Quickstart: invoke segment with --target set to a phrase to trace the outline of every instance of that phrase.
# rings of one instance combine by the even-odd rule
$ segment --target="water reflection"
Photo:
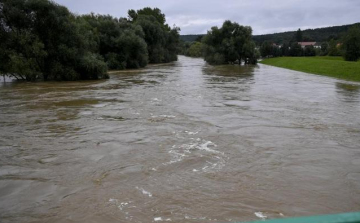
[[[337,82],[336,84],[337,92],[347,98],[352,100],[355,98],[356,98],[360,97],[360,85]]]
[[[221,98],[215,104],[222,104],[226,106],[235,107],[239,108],[243,110],[250,110],[252,102],[252,98],[250,93],[251,89],[255,82],[254,75],[254,71],[257,66],[245,65],[240,66],[238,65],[232,65],[212,66],[208,65],[203,68],[203,73],[206,77],[207,87],[210,88],[214,88],[221,93]]]
[[[213,66],[207,65],[202,69],[204,74],[209,76],[209,82],[215,82],[213,83],[224,82],[236,82],[241,83],[249,81],[253,81],[254,70],[257,66],[245,65],[225,65]]]

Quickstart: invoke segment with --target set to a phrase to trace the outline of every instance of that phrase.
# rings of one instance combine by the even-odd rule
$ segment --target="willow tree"
[[[158,63],[169,62],[177,60],[178,46],[180,42],[179,35],[180,28],[176,27],[171,28],[166,22],[165,16],[160,9],[156,8],[152,9],[152,8],[147,7],[136,11],[134,10],[129,10],[128,13],[129,20],[135,25],[139,25],[143,29],[144,33],[144,38],[147,45],[149,60],[150,63]]]
[[[119,19],[108,15],[100,15],[91,14],[87,15],[84,15],[78,18],[79,22],[83,23],[84,31],[90,31],[93,38],[95,52],[104,57],[109,69],[141,68],[146,66],[148,62],[148,57],[147,46],[144,38],[145,34],[140,26],[133,24],[123,17]]]
[[[41,79],[47,80],[51,79],[62,80],[93,79],[107,77],[107,68],[101,57],[88,49],[85,43],[85,38],[80,31],[80,28],[76,22],[76,18],[67,8],[47,0],[2,0],[0,4],[0,51],[1,63],[0,72],[5,73],[18,79],[30,80]]]
[[[252,31],[251,27],[247,26],[242,26],[235,22],[234,23],[228,20],[223,23],[221,28],[216,27],[212,27],[210,31],[203,37],[202,42],[204,45],[203,49],[205,62],[206,61],[211,64],[216,64],[237,63],[241,64],[242,59],[247,63],[255,64],[257,61],[255,53],[255,45],[252,39]]]

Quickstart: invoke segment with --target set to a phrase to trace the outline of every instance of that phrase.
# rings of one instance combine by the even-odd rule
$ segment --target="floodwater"
[[[251,66],[209,66],[201,60],[180,56],[178,61],[170,64],[151,66],[143,70],[112,73],[110,80],[74,82],[5,83],[0,86],[0,222],[215,222],[230,222],[360,211],[360,84],[263,65]]]

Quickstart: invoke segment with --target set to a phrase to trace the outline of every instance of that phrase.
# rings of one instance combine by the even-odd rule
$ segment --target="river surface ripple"
[[[242,221],[356,211],[360,211],[360,84],[263,65],[251,66],[209,66],[202,60],[180,56],[178,61],[170,64],[151,66],[141,70],[112,73],[110,80],[73,82],[5,83],[0,86],[0,222],[221,222]]]

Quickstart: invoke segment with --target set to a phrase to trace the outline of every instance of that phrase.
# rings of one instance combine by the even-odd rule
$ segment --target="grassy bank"
[[[282,57],[272,58],[266,59],[260,62],[260,63],[289,69],[299,71],[315,74],[327,76],[352,81],[356,81],[360,82],[360,61],[356,62],[351,62],[345,61],[340,57],[330,57],[324,56],[326,57]]]

